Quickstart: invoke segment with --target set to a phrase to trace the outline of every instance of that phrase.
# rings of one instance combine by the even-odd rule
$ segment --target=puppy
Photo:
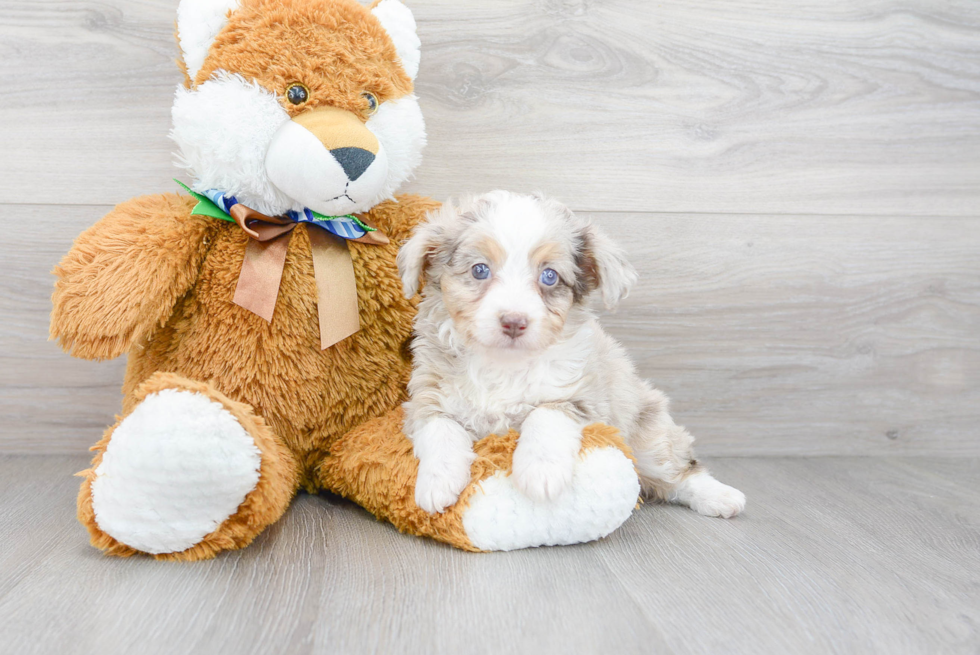
[[[667,397],[640,378],[622,346],[603,332],[586,300],[597,290],[609,309],[625,296],[638,277],[619,247],[593,225],[575,216],[566,206],[543,197],[495,191],[454,206],[447,204],[421,225],[398,253],[397,261],[406,297],[415,296],[423,277],[425,282],[413,339],[414,368],[405,409],[405,429],[420,463],[415,493],[417,505],[433,514],[453,505],[470,480],[470,466],[475,457],[471,444],[487,435],[515,429],[521,433],[513,456],[512,477],[519,490],[538,502],[555,498],[570,484],[585,425],[599,421],[617,427],[634,453],[645,496],[682,503],[705,515],[731,517],[744,509],[744,494],[714,479],[693,457],[691,435],[670,418]]]

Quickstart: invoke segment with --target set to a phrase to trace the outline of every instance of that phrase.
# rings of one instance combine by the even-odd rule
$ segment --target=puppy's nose
[[[351,181],[357,180],[372,163],[376,155],[365,149],[354,147],[343,147],[330,150],[330,152],[342,167]]]
[[[516,338],[523,334],[527,327],[528,321],[526,315],[517,313],[510,313],[500,316],[500,323],[504,333],[511,338]]]

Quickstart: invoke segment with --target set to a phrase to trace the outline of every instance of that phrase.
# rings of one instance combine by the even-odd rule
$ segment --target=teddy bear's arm
[[[209,237],[219,222],[210,217],[190,215],[196,199],[174,194],[137,197],[121,204],[77,238],[72,248],[53,271],[57,278],[54,291],[50,333],[66,351],[77,357],[88,359],[116,358],[155,327],[168,319],[177,301],[195,282],[208,247]]]

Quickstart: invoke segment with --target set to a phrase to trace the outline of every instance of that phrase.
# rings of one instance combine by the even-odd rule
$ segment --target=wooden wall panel
[[[677,419],[691,428],[706,452],[730,454],[979,454],[980,439],[976,428],[980,394],[980,220],[800,216],[600,215],[597,220],[622,238],[644,277],[617,313],[605,319],[610,331],[627,345],[643,372],[672,396]]]
[[[431,132],[425,161],[410,189],[440,197],[495,187],[544,190],[595,216],[628,244],[644,278],[635,293],[607,323],[637,357],[641,370],[672,394],[678,418],[692,427],[706,454],[980,453],[976,424],[980,367],[976,253],[980,248],[980,4],[965,1],[895,0],[760,2],[741,0],[705,7],[681,1],[567,0],[476,2],[413,0],[425,49],[418,87]],[[142,193],[174,190],[168,113],[178,75],[172,31],[177,0],[0,0],[0,207],[7,230],[0,247],[0,449],[29,452],[76,451],[92,443],[117,409],[123,361],[100,364],[71,360],[45,339],[51,280],[48,272],[77,234],[115,203]]]
[[[980,221],[960,218],[603,214],[593,218],[625,245],[643,274],[639,285],[616,313],[603,318],[609,330],[626,344],[643,373],[671,395],[676,416],[698,436],[701,454],[856,454],[980,454],[976,428],[980,418]],[[118,409],[123,362],[96,363],[72,360],[47,339],[51,270],[77,233],[107,211],[108,207],[7,206],[0,209],[8,219],[8,238],[0,244],[0,317],[0,449],[16,452],[80,451],[92,444]]]
[[[684,1],[559,0],[476,2],[413,0],[425,49],[418,87],[432,138],[413,189],[440,196],[495,187],[544,190],[560,196],[577,209],[600,211],[973,215],[980,198],[980,4],[967,1],[895,0],[692,3]],[[0,4],[0,71],[6,84],[0,94],[0,203],[113,204],[136,194],[171,189],[171,145],[167,138],[171,97],[178,81],[172,33],[176,1],[88,0],[3,0]]]

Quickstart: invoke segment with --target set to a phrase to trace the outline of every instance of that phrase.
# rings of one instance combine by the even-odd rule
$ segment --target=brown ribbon
[[[239,203],[230,208],[230,215],[250,238],[245,254],[233,302],[271,322],[276,304],[290,238],[298,223],[282,216],[269,217]],[[318,293],[317,306],[322,350],[355,333],[360,329],[358,313],[357,288],[349,249],[345,241],[324,229],[313,226],[309,231],[315,279]],[[386,245],[390,241],[379,229],[352,241],[377,245]]]

